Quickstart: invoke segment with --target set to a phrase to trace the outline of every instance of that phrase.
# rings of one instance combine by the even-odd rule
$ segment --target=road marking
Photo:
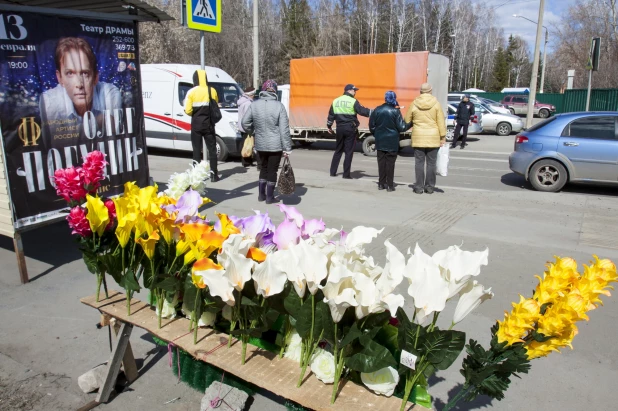
[[[477,158],[471,157],[466,157],[450,156],[450,160],[463,160],[480,161],[497,162],[504,163],[509,160],[499,159]]]
[[[488,154],[503,155],[509,155],[512,153],[510,152],[502,152],[484,151],[477,151],[465,149],[465,152],[468,153]]]

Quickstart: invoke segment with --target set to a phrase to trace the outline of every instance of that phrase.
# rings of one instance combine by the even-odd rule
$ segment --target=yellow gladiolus
[[[504,321],[498,321],[499,327],[497,334],[498,340],[501,343],[505,341],[510,345],[519,342],[523,342],[523,338],[530,330],[534,329],[534,325],[540,316],[540,305],[535,299],[526,299],[520,295],[520,303],[512,303],[513,309],[510,313],[506,313]]]
[[[121,247],[124,248],[128,242],[131,234],[135,225],[136,215],[132,213],[130,214],[126,214],[123,218],[118,220],[118,224],[115,233],[119,241]]]
[[[159,234],[154,230],[147,239],[141,238],[137,238],[136,241],[138,243],[143,247],[144,252],[149,260],[153,259],[155,253],[155,249],[156,245],[160,238]]]
[[[103,234],[109,222],[109,212],[103,201],[98,197],[94,197],[88,194],[86,197],[86,203],[87,213],[86,217],[89,223],[91,230],[100,236]]]

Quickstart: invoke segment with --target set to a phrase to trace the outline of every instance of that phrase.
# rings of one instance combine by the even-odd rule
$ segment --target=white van
[[[147,146],[170,149],[192,151],[191,138],[191,117],[184,112],[184,101],[186,94],[193,86],[193,75],[196,70],[200,69],[200,65],[170,64],[141,64],[141,70],[142,88]],[[238,114],[237,101],[242,92],[234,79],[221,69],[213,67],[205,67],[209,85],[217,90],[222,118],[216,126],[217,152],[219,161],[225,161],[229,154],[236,155],[242,150],[241,137],[237,127]]]

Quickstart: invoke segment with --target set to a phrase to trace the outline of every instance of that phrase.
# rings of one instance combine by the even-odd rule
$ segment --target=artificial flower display
[[[544,273],[531,297],[521,297],[492,329],[492,343],[488,350],[472,339],[466,347],[466,334],[453,328],[494,295],[481,281],[481,271],[488,265],[489,251],[466,251],[455,245],[428,255],[418,243],[402,253],[389,239],[383,239],[385,264],[381,265],[367,251],[370,244],[384,232],[380,229],[360,226],[345,230],[327,227],[323,219],[306,219],[296,208],[280,204],[275,225],[268,213],[254,211],[243,217],[214,212],[210,219],[202,212],[209,200],[203,197],[209,171],[207,163],[193,163],[186,172],[171,175],[166,191],[160,193],[156,185],[140,187],[128,181],[122,194],[110,200],[96,194],[106,174],[105,154],[94,152],[87,155],[82,166],[55,171],[56,192],[70,205],[66,221],[78,240],[88,270],[97,276],[97,299],[102,284],[107,297],[106,275],[112,277],[126,292],[127,312],[130,316],[132,295],[143,287],[148,289],[158,324],[182,314],[188,319],[196,343],[199,327],[210,327],[229,333],[229,346],[235,337],[242,343],[241,363],[245,364],[247,344],[263,345],[299,366],[298,386],[302,385],[308,369],[324,384],[332,384],[331,404],[335,402],[342,378],[362,384],[378,395],[402,397],[401,410],[406,408],[408,400],[431,408],[428,380],[436,371],[448,369],[466,348],[462,371],[465,381],[462,391],[446,406],[449,410],[461,399],[471,400],[481,393],[501,400],[512,376],[527,372],[532,360],[572,347],[579,321],[587,320],[618,279],[615,264],[608,260],[596,258],[580,272],[572,258],[557,258]],[[455,310],[448,329],[438,328],[438,318],[449,305]]]

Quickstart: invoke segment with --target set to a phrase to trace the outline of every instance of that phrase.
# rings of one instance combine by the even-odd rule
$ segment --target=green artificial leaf
[[[84,250],[83,252],[82,250],[83,259],[88,270],[93,274],[97,274],[99,271],[98,263],[96,254],[92,253],[88,251]]]
[[[534,340],[538,342],[545,342],[553,338],[552,336],[547,336],[535,330],[536,331],[533,331],[531,335]]]
[[[156,283],[156,287],[164,290],[168,292],[174,292],[179,290],[180,286],[179,282],[177,278],[172,276],[173,277],[168,277],[161,280]],[[146,275],[144,272],[144,276]]]
[[[419,384],[415,384],[415,385],[408,400],[416,404],[422,406],[429,409],[432,409],[432,399],[430,395],[425,387]]]
[[[349,329],[340,343],[340,347],[344,347],[350,344],[355,340],[359,338],[363,335],[356,322],[349,328]]]
[[[122,287],[126,290],[129,291],[139,292],[141,288],[137,280],[133,271],[133,270],[129,269],[124,276],[123,275],[119,284]]]
[[[197,293],[197,289],[188,275],[185,280],[184,287],[183,300],[183,304],[188,312],[193,312],[195,308],[195,304]]]
[[[333,346],[335,342],[335,335],[334,330],[335,324],[332,318],[328,304],[324,303],[321,299],[316,305],[316,316],[320,318],[321,322],[322,338],[327,341]]]
[[[321,330],[323,324],[318,324],[317,313],[317,308],[314,316],[313,312],[313,308],[311,302],[311,295],[303,304],[300,309],[297,313],[296,320],[296,329],[301,338],[306,339],[310,337],[311,333],[312,323],[312,318],[314,322],[314,336],[316,339],[319,334],[315,334],[315,330],[319,328]]]
[[[387,367],[397,367],[397,363],[391,353],[384,347],[377,343],[367,336],[363,336],[359,339],[363,348],[360,352],[356,353],[349,357],[345,358],[345,363],[348,368],[363,373],[371,373]]]
[[[398,308],[396,317],[399,322],[398,335],[398,348],[417,354],[414,351],[414,346],[419,343],[427,332],[427,328],[411,322],[404,310],[402,308]]]
[[[300,312],[302,304],[302,299],[299,297],[294,288],[291,284],[288,284],[285,291],[286,295],[284,296],[284,300],[283,302],[285,309],[289,315],[296,319]]]
[[[243,294],[241,301],[241,305],[249,307],[259,307],[258,304],[248,297],[244,295]]]
[[[380,328],[387,324],[388,324],[389,320],[391,317],[390,313],[385,311],[385,312],[375,314],[371,314],[366,317],[363,322],[363,330],[371,330],[375,328]]]
[[[437,370],[445,370],[449,368],[457,358],[462,351],[465,345],[465,333],[454,330],[435,330],[419,338],[417,349],[412,351],[415,355],[420,356],[424,355],[428,362],[432,364]]]

